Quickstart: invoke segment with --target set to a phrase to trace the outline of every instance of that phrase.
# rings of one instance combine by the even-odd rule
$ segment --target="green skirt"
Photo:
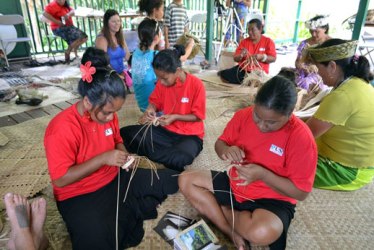
[[[362,168],[353,168],[342,165],[329,159],[319,155],[318,158],[317,169],[314,184],[314,188],[333,190],[347,191],[351,191],[359,189],[371,183],[374,177],[374,167]]]

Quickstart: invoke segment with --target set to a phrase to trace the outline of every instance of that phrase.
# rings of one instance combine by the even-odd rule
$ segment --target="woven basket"
[[[193,39],[195,43],[192,50],[190,56],[189,54],[188,59],[192,59],[198,54],[201,49],[201,47],[200,42],[198,38],[190,34],[186,33],[184,33],[176,42],[176,44],[185,46],[186,47],[188,43],[188,41],[191,37]]]

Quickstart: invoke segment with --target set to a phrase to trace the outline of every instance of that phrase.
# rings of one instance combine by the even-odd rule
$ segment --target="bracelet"
[[[260,61],[265,63],[266,62],[268,57],[267,56],[266,54],[263,54],[263,59]]]

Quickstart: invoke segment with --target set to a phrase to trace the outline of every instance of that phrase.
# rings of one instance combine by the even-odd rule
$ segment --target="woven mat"
[[[29,197],[33,196],[49,185],[49,178],[45,156],[43,143],[44,131],[47,124],[51,118],[48,116],[38,119],[32,120],[13,126],[4,127],[0,128],[0,133],[8,139],[8,141],[5,145],[0,147],[0,180],[0,196],[2,197],[8,192],[15,192]],[[4,208],[3,200],[1,198],[0,205],[0,210]]]
[[[208,83],[208,85],[206,85],[206,89],[209,90],[210,90],[210,86],[209,84],[214,84],[217,87],[221,87],[224,89],[228,89],[233,88],[238,86],[239,85],[231,84],[223,82],[217,74],[218,71],[216,70],[208,70],[201,73],[197,74],[196,74],[203,82]]]
[[[354,192],[334,192],[315,189],[306,200],[298,204],[297,212],[289,230],[288,239],[288,249],[367,249],[374,244],[374,215],[373,211],[374,203],[374,183],[361,190]],[[0,132],[10,140],[5,147],[0,147],[1,165],[1,195],[7,191],[18,192],[31,197],[45,187],[42,192],[48,203],[47,218],[45,228],[46,233],[50,241],[51,249],[71,249],[69,237],[63,222],[55,206],[47,172],[42,141],[45,127],[51,117],[44,117],[14,126],[1,128]],[[203,150],[190,167],[194,169],[211,169],[222,170],[226,168],[226,164],[217,157],[214,151],[214,143],[217,138],[230,118],[222,114],[232,103],[225,99],[208,99],[207,118],[205,122],[206,132]],[[158,209],[160,219],[168,210],[190,218],[198,218],[197,213],[180,193],[169,197]],[[144,225],[145,231],[145,236],[141,244],[134,249],[173,249],[153,230],[159,219],[146,221]],[[133,95],[129,95],[123,108],[119,113],[120,122],[121,126],[135,123],[141,113],[137,107]],[[233,250],[233,245],[215,227],[211,225],[221,242]],[[5,225],[0,235],[4,234],[9,226],[4,218],[4,210],[1,218]],[[0,249],[5,246],[6,241],[0,239]],[[258,246],[251,249],[266,249]]]

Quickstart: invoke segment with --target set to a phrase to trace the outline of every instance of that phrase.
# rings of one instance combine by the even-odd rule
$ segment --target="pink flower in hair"
[[[92,66],[91,68],[91,61],[87,61],[84,65],[82,63],[80,66],[80,70],[82,74],[82,80],[88,82],[86,83],[91,83],[93,79],[92,75],[95,74],[96,70],[96,68]]]

